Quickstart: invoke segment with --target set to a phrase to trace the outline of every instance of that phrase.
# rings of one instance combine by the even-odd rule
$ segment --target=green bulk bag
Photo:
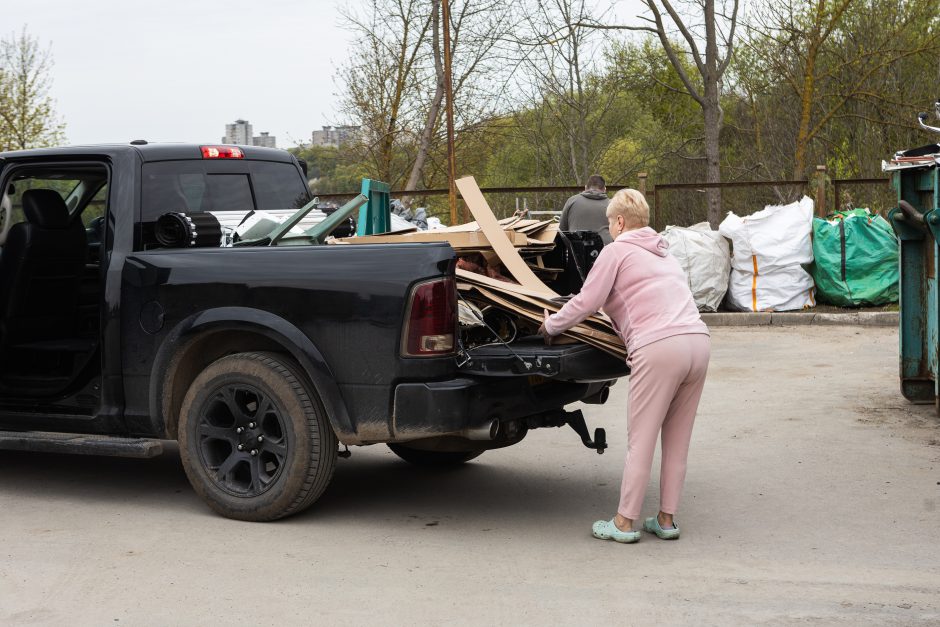
[[[873,306],[897,302],[899,293],[899,243],[889,223],[881,217],[873,214],[867,209],[855,209],[828,215],[827,219],[813,218],[813,247],[815,262],[808,268],[815,281],[819,301],[838,306]]]

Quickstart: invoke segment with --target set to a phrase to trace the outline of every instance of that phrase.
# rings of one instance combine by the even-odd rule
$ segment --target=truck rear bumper
[[[394,394],[392,423],[395,442],[447,435],[459,434],[463,431],[484,428],[494,420],[505,422],[558,410],[568,404],[597,395],[610,385],[612,381],[592,382],[575,382],[555,381],[538,377],[521,377],[503,378],[469,376],[441,382],[425,383],[402,383],[397,386]]]

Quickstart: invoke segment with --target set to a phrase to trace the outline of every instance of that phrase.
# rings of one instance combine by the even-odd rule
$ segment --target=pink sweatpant
[[[639,519],[647,485],[649,481],[657,436],[661,433],[660,509],[665,513],[676,514],[686,472],[687,458],[694,420],[704,386],[710,353],[710,337],[704,334],[684,334],[670,337],[647,345],[632,353],[629,397],[628,448],[618,510],[621,515],[632,520]]]

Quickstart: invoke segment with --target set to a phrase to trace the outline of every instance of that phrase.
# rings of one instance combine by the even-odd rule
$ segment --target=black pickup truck
[[[194,488],[217,513],[242,520],[274,520],[305,509],[322,494],[332,477],[338,456],[348,456],[348,446],[387,443],[401,458],[420,465],[458,464],[487,450],[515,444],[532,428],[572,425],[587,445],[603,451],[604,442],[592,442],[580,413],[563,409],[573,402],[604,402],[609,385],[628,371],[622,362],[585,345],[543,346],[535,337],[464,352],[459,343],[454,251],[448,244],[324,245],[282,245],[274,238],[226,243],[199,216],[238,216],[312,206],[302,164],[287,152],[256,147],[137,143],[0,152],[0,449],[151,457],[161,452],[163,440],[177,440],[184,468]],[[189,221],[185,238],[167,237],[166,217]]]

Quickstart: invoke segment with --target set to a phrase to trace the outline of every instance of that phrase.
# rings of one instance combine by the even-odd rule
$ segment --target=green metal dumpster
[[[883,164],[883,170],[891,172],[893,188],[897,191],[898,207],[889,211],[889,219],[900,240],[900,383],[903,396],[914,403],[934,403],[940,412],[940,386],[940,346],[937,278],[939,259],[937,242],[940,237],[940,211],[938,207],[940,184],[940,154],[912,156],[907,152],[897,154],[892,162]]]

